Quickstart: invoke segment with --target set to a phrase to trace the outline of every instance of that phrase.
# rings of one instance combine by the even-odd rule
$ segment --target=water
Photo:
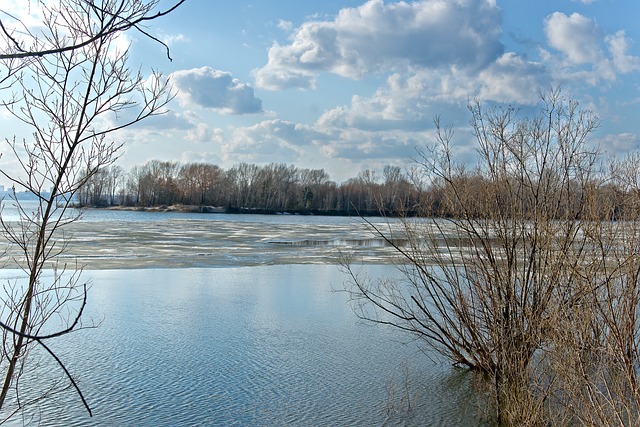
[[[84,329],[49,343],[76,377],[95,414],[90,418],[72,389],[39,403],[26,413],[28,419],[54,426],[133,425],[165,426],[236,425],[244,426],[479,425],[468,373],[454,370],[395,330],[358,321],[349,305],[347,295],[333,290],[342,289],[345,278],[334,261],[335,247],[356,251],[368,260],[383,258],[390,248],[376,244],[359,244],[372,236],[363,232],[362,222],[354,219],[283,216],[234,216],[92,211],[72,227],[84,239],[68,248],[90,262],[83,276],[92,283],[83,324],[99,323],[98,328]],[[23,384],[23,399],[61,378],[60,371],[47,355],[41,355],[41,360]],[[398,274],[393,266],[377,263],[366,266],[372,276]],[[5,277],[15,276],[17,271],[3,270]],[[130,259],[139,268],[126,269]],[[225,257],[224,245],[234,255]],[[99,259],[87,257],[92,251]]]
[[[60,261],[100,270],[115,268],[182,268],[203,267],[210,268],[300,263],[338,263],[346,253],[355,257],[357,261],[372,263],[388,263],[399,258],[397,253],[360,218],[287,215],[249,215],[170,213],[132,211],[86,210],[80,220],[69,225],[64,236],[68,240],[57,244],[68,246]],[[2,215],[5,222],[18,219],[17,211],[6,202]],[[400,226],[396,220],[387,224],[383,218],[369,218],[370,221],[383,228]],[[20,248],[6,247],[0,240],[0,251],[8,250],[9,259],[20,257]]]

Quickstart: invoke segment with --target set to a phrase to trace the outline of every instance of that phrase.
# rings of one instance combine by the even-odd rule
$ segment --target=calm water
[[[173,263],[158,255],[150,268],[126,269],[120,256],[101,269],[96,262],[82,276],[92,282],[84,324],[99,322],[98,328],[86,329],[49,343],[78,379],[95,415],[90,419],[73,390],[58,395],[29,410],[27,416],[46,425],[147,425],[152,426],[211,425],[272,426],[477,425],[469,376],[433,359],[408,338],[394,330],[360,322],[349,306],[346,294],[331,291],[342,288],[345,278],[330,256],[338,242],[351,240],[361,230],[354,219],[281,216],[230,216],[89,211],[82,222],[81,230],[102,230],[106,235],[115,224],[122,226],[148,224],[169,229],[195,229],[204,235],[203,222],[225,231],[215,237],[218,241],[233,230],[262,229],[266,238],[254,239],[248,232],[229,243],[229,247],[243,246],[248,257],[238,256],[233,264],[220,255],[207,258],[207,268],[184,268],[190,262]],[[58,369],[45,354],[23,386],[24,398],[60,378]],[[145,241],[140,245],[164,249],[173,261],[194,256],[184,249],[190,242],[177,245]],[[396,275],[393,266],[372,264],[366,267],[371,275]],[[315,229],[313,241],[325,243],[292,245],[283,242],[304,242]],[[17,271],[3,270],[5,277],[15,276]],[[176,268],[157,268],[163,261]],[[274,258],[269,251],[285,252]],[[283,229],[293,233],[282,237]],[[269,261],[259,266],[261,257]]]

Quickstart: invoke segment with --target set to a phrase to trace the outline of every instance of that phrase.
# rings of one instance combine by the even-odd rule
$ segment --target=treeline
[[[508,195],[488,200],[484,195],[495,194],[495,182],[490,182],[482,172],[463,169],[449,178],[453,181],[432,180],[426,183],[427,177],[409,174],[397,166],[386,165],[380,175],[370,170],[361,171],[357,176],[339,184],[331,180],[327,172],[322,169],[304,169],[291,165],[274,163],[263,165],[240,163],[227,170],[210,163],[181,164],[177,162],[152,160],[127,172],[122,167],[115,165],[101,169],[91,177],[78,193],[78,205],[99,207],[116,206],[158,207],[178,204],[220,208],[231,213],[263,213],[284,212],[335,215],[364,215],[458,217],[462,209],[451,200],[459,200],[463,194],[468,203],[464,210],[466,215],[481,217],[487,212],[486,203],[514,203]],[[591,179],[590,184],[577,191],[569,191],[574,197],[556,201],[568,209],[586,197],[591,200],[591,207],[598,212],[603,220],[616,220],[640,213],[640,206],[629,201],[638,199],[629,185],[620,179],[619,171],[611,169],[605,174]],[[559,178],[548,175],[535,184],[544,187]],[[519,207],[525,210],[531,209],[525,204]]]
[[[401,167],[388,165],[384,167],[380,178],[371,170],[362,171],[355,177],[341,184],[335,183],[324,169],[303,169],[292,165],[272,163],[265,165],[242,163],[225,170],[216,165],[207,163],[195,163],[181,164],[177,162],[152,160],[141,166],[135,166],[128,172],[116,165],[101,169],[90,178],[78,194],[79,205],[102,207],[118,205],[148,207],[182,204],[187,205],[223,207],[227,212],[292,212],[328,214],[380,214],[393,215],[401,213],[415,214],[416,207],[422,205],[420,192]]]

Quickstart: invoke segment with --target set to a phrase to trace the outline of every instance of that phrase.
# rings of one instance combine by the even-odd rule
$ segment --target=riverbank
[[[270,215],[304,215],[327,216],[341,216],[350,217],[354,216],[377,217],[399,217],[400,215],[396,212],[386,212],[378,210],[358,210],[354,209],[346,210],[328,210],[306,209],[276,210],[253,208],[219,207],[215,206],[174,204],[176,205],[144,206],[131,206],[123,205],[101,206],[75,206],[85,209],[114,210],[148,212],[171,212],[194,213],[229,214],[247,214]],[[403,213],[403,216],[416,216],[414,211],[407,213]]]
[[[112,210],[128,211],[151,212],[172,212],[195,213],[228,213],[225,208],[210,206],[191,205],[175,204],[177,205],[145,206],[132,206],[116,205],[103,207],[101,206],[84,206],[81,208]]]

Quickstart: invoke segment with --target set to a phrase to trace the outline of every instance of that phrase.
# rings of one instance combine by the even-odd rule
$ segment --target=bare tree
[[[80,206],[111,206],[117,203],[122,201],[118,199],[120,192],[124,191],[124,172],[123,168],[117,165],[113,165],[107,167],[101,168],[92,175],[79,190],[77,194],[77,201]]]
[[[44,3],[40,3],[43,19],[43,32],[36,32],[26,25],[9,10],[0,7],[0,41],[2,48],[0,59],[6,67],[4,75],[0,73],[0,85],[30,63],[32,59],[81,49],[97,41],[125,31],[135,30],[156,41],[166,48],[167,55],[170,59],[168,45],[149,33],[145,26],[149,22],[168,14],[183,4],[187,0],[177,0],[165,10],[156,10],[160,0],[133,1],[129,0],[108,0],[104,1],[86,0],[62,0],[56,5],[48,6]],[[63,29],[75,25],[67,19],[66,11],[70,9],[82,9],[84,14],[95,17],[95,25],[85,28],[74,28],[77,34],[66,39],[54,34],[57,29]],[[36,2],[29,2],[29,7],[36,8]]]
[[[226,172],[228,176],[229,176],[235,187],[230,194],[234,195],[231,201],[231,205],[242,209],[243,208],[251,207],[255,205],[256,195],[255,183],[257,179],[260,168],[254,164],[241,163],[234,166]]]
[[[199,205],[224,204],[224,199],[221,194],[223,190],[221,183],[223,176],[223,171],[219,166],[206,163],[192,163],[180,167],[178,178],[180,184],[180,188],[183,193],[183,201],[188,204]]]
[[[107,204],[110,205],[114,205],[122,201],[123,198],[122,195],[124,191],[125,181],[125,175],[124,170],[121,166],[113,165],[107,168],[107,195],[108,193]]]
[[[548,382],[536,381],[551,362],[540,357],[556,345],[555,337],[560,325],[566,328],[566,313],[575,312],[594,291],[593,273],[601,267],[602,254],[593,248],[601,237],[597,213],[591,204],[596,155],[586,144],[588,137],[599,123],[593,115],[579,108],[575,101],[565,99],[558,90],[542,97],[543,107],[533,118],[520,117],[517,111],[508,106],[485,109],[479,101],[470,105],[473,131],[478,144],[478,164],[473,169],[456,163],[451,154],[452,131],[437,122],[437,141],[433,149],[423,152],[418,159],[424,173],[442,196],[442,209],[454,216],[447,219],[403,220],[399,228],[374,228],[404,259],[402,280],[371,280],[361,276],[352,264],[344,264],[352,279],[348,288],[358,314],[372,321],[391,325],[421,337],[425,343],[456,364],[481,373],[487,378],[496,421],[510,425],[530,425],[540,423],[550,405]]]
[[[640,207],[638,171],[640,160],[636,154],[614,161],[605,175],[601,178],[600,191],[595,193],[595,200],[589,204],[594,213],[592,217],[602,219],[585,228],[592,251],[589,261],[577,275],[582,283],[583,297],[557,316],[553,333],[553,352],[549,352],[550,365],[557,384],[554,397],[566,413],[565,417],[590,426],[627,426],[640,424],[640,380],[638,369],[640,362],[640,249],[638,245],[640,237]]]
[[[326,193],[327,184],[330,182],[330,178],[327,172],[322,169],[299,169],[301,191],[301,202],[300,204],[303,209],[317,209],[322,206],[324,197]],[[330,209],[329,204],[327,204],[323,207]]]
[[[11,43],[9,52],[1,57],[14,71],[19,70],[11,87],[12,96],[1,103],[15,119],[32,130],[31,137],[20,140],[16,137],[6,140],[10,153],[23,172],[14,173],[4,168],[0,169],[1,175],[37,198],[36,208],[25,207],[17,197],[12,198],[21,218],[17,223],[0,218],[4,236],[13,244],[11,260],[25,272],[26,280],[8,287],[2,301],[3,344],[0,361],[3,377],[0,393],[0,408],[5,418],[22,409],[24,404],[39,398],[21,399],[20,377],[29,369],[30,350],[38,344],[55,359],[76,389],[80,391],[70,374],[45,341],[69,332],[78,327],[86,299],[86,285],[80,281],[81,266],[61,264],[57,258],[65,249],[64,227],[79,218],[79,212],[69,208],[72,200],[85,183],[103,168],[113,163],[122,144],[115,139],[114,132],[162,112],[171,97],[166,80],[159,73],[147,78],[128,69],[128,52],[117,51],[113,42],[120,31],[138,27],[141,23],[160,15],[150,14],[157,2],[132,0],[93,2],[81,0],[62,0],[57,7],[43,7],[44,26],[48,31],[43,40],[31,35],[32,43],[26,48],[4,24],[1,31]],[[66,319],[66,325],[52,333],[51,320]],[[55,271],[53,280],[44,278],[43,272],[48,269]],[[27,58],[18,68],[12,60]],[[80,393],[83,402],[90,414],[89,406]],[[53,390],[43,390],[43,397]]]

